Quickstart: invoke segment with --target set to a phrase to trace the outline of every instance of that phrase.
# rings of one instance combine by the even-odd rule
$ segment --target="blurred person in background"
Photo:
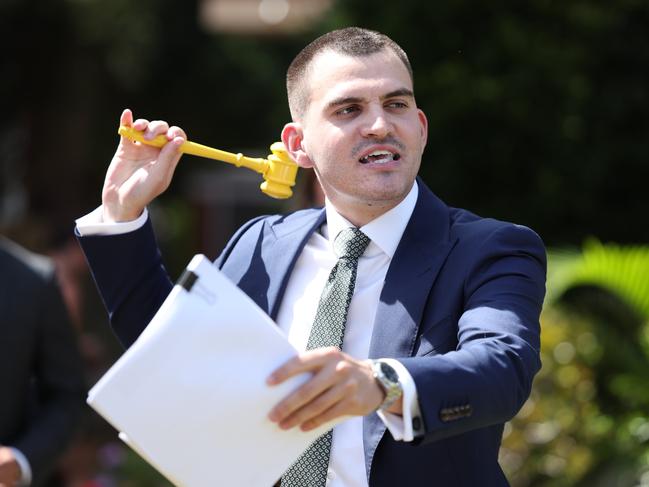
[[[52,486],[63,485],[54,473],[54,466],[72,437],[82,412],[86,387],[76,336],[58,285],[53,262],[47,257],[30,252],[4,237],[0,236],[0,413],[0,487],[29,486]]]

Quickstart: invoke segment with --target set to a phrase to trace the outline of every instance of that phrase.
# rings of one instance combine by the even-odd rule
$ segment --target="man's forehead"
[[[357,57],[330,51],[324,52],[315,57],[310,67],[308,88],[311,94],[319,98],[333,99],[348,96],[362,97],[364,92],[373,93],[379,92],[383,95],[396,90],[412,90],[412,84],[408,71],[399,58],[391,51],[386,49],[370,55]]]
[[[367,70],[378,72],[382,70],[402,70],[406,76],[409,76],[407,69],[403,63],[394,52],[386,48],[371,54],[363,55],[351,55],[328,49],[319,53],[314,57],[309,66],[310,75],[320,76],[323,71],[331,74],[351,73],[362,74]]]

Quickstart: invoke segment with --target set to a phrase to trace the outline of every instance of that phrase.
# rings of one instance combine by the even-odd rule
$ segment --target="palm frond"
[[[583,285],[594,285],[606,289],[615,294],[627,303],[646,320],[649,320],[649,245],[625,246],[611,244],[603,244],[597,240],[591,239],[585,243],[582,251],[561,249],[548,251],[548,302],[555,301],[571,288]]]

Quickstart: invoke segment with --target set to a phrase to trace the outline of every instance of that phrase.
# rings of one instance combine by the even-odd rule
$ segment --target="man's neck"
[[[357,203],[345,204],[345,202],[336,201],[326,198],[326,204],[331,206],[336,212],[358,228],[360,228],[393,209],[403,202],[413,188],[411,187],[410,191],[406,192],[402,197],[397,200],[381,201],[359,204]],[[417,183],[414,181],[413,186]]]

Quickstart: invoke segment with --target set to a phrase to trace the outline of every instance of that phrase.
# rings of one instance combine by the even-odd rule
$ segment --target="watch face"
[[[380,367],[381,367],[381,371],[388,380],[392,382],[398,382],[398,376],[396,372],[392,367],[387,364],[383,362],[381,362]]]

